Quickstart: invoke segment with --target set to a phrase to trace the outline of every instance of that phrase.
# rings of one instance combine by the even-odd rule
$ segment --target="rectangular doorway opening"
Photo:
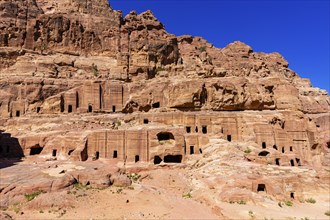
[[[294,160],[292,158],[290,161],[291,166],[294,166]]]
[[[56,157],[57,153],[57,151],[58,150],[54,149],[52,151],[52,156],[55,157]]]
[[[139,162],[140,158],[139,155],[136,155],[135,158],[135,163]]]
[[[280,160],[281,159],[277,158],[275,160],[276,165],[280,166],[278,165],[280,165]]]
[[[116,106],[112,106],[112,112],[115,113],[116,111]]]
[[[294,196],[294,192],[291,192],[290,194],[290,198],[294,199],[295,197]]]
[[[114,150],[113,154],[113,158],[117,158],[118,156],[117,150]]]
[[[16,111],[16,117],[20,117],[20,111]]]
[[[266,192],[266,185],[264,184],[258,184],[257,192],[262,192],[260,191],[265,192]]]
[[[88,111],[90,114],[93,110],[93,109],[92,105],[89,105],[88,107]]]
[[[227,141],[231,142],[232,140],[232,139],[231,135],[227,135]]]
[[[190,155],[194,154],[194,146],[190,146]]]
[[[207,126],[202,126],[202,132],[203,134],[207,134]]]
[[[191,133],[191,127],[190,126],[186,126],[186,133]]]
[[[73,110],[72,105],[68,105],[68,113],[72,113]]]

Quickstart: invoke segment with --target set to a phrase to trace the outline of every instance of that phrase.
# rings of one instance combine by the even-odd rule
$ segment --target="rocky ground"
[[[247,160],[254,152],[253,144],[234,142],[230,143],[224,140],[212,139],[211,143],[203,149],[203,154],[190,156],[184,164],[171,164],[149,165],[142,163],[137,166],[133,164],[116,163],[106,160],[80,162],[66,161],[48,161],[44,158],[29,157],[12,164],[1,161],[1,191],[8,190],[8,194],[13,195],[6,200],[2,195],[1,203],[7,203],[8,207],[2,210],[1,217],[5,219],[81,219],[82,215],[84,219],[293,219],[330,219],[330,199],[329,184],[330,174],[329,170],[321,170],[317,171],[304,167],[281,167],[270,164],[266,166]],[[293,177],[302,182],[303,190],[292,199],[279,199],[270,184],[277,185],[281,180]],[[252,183],[261,179],[270,179],[264,181],[269,189],[261,192],[255,192],[247,187]],[[51,180],[51,189],[40,190],[41,186],[45,186]],[[107,174],[111,182],[109,187],[104,178]],[[57,181],[58,190],[52,190],[55,186]],[[9,190],[8,186],[16,185]],[[314,186],[309,184],[314,181]]]

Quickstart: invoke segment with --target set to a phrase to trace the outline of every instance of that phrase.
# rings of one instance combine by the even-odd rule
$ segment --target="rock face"
[[[180,163],[193,154],[202,154],[203,146],[208,144],[210,138],[224,139],[230,142],[253,142],[259,150],[258,154],[247,157],[251,162],[266,164],[270,162],[280,166],[310,166],[319,170],[329,163],[330,131],[330,98],[325,91],[312,87],[308,79],[302,79],[290,68],[287,61],[278,53],[257,53],[249,46],[241,42],[234,42],[223,48],[217,48],[202,38],[187,35],[178,37],[166,32],[162,23],[149,11],[139,14],[133,11],[125,17],[118,11],[113,10],[106,0],[74,0],[56,1],[34,0],[23,1],[15,0],[0,0],[0,132],[0,155],[5,158],[35,155],[49,159],[68,160],[89,160],[108,159],[130,163],[147,162],[157,164],[162,163]]]

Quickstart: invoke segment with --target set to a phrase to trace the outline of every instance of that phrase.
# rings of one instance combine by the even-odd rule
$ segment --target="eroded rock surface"
[[[0,183],[1,206],[6,207],[10,205],[9,198],[14,198],[14,202],[21,201],[25,194],[40,190],[51,193],[72,187],[76,183],[104,188],[111,185],[128,186],[132,181],[126,177],[124,166],[132,166],[139,172],[139,164],[147,164],[163,167],[175,163],[189,164],[193,157],[208,154],[206,161],[192,161],[195,173],[214,170],[215,176],[202,181],[199,176],[190,180],[217,190],[219,201],[240,201],[244,199],[255,202],[262,201],[262,196],[258,196],[258,184],[268,194],[277,200],[301,198],[310,188],[302,186],[311,185],[322,191],[325,182],[329,180],[328,166],[330,159],[330,98],[326,91],[312,87],[308,79],[303,79],[289,67],[289,63],[280,54],[255,52],[251,47],[241,42],[234,42],[223,48],[217,48],[202,38],[188,35],[178,36],[168,33],[161,22],[149,11],[138,14],[133,11],[124,17],[120,11],[113,10],[107,1],[87,0],[46,1],[42,0],[0,0],[0,146],[1,172],[6,173],[23,157],[50,162],[58,162],[58,168],[54,168],[55,176],[49,171],[46,176],[28,176],[32,181],[17,180],[17,172]],[[242,182],[223,183],[218,172],[222,169],[215,161],[223,162],[244,160],[239,167],[232,167],[233,171],[245,172],[243,168],[250,167],[258,171],[243,175],[227,172],[226,177],[234,179],[243,178]],[[90,163],[101,161],[108,165],[97,169],[69,171],[61,168],[63,162]],[[216,206],[211,197],[202,196],[200,201],[205,201],[217,215],[223,217],[220,206]],[[231,146],[225,151],[220,151],[213,146],[224,147]],[[33,170],[38,164],[24,164]],[[278,168],[265,169],[266,165],[274,165]],[[288,184],[291,190],[283,190]],[[285,171],[289,167],[289,173],[284,176]]]

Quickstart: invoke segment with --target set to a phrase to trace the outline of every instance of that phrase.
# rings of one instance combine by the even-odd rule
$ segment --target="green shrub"
[[[188,199],[188,198],[192,198],[191,192],[188,193],[184,194],[183,193],[182,197]]]
[[[246,201],[242,200],[241,200],[237,202],[237,204],[244,205],[246,205]]]
[[[206,46],[203,46],[199,48],[200,53],[201,52],[205,52],[206,50]]]
[[[249,148],[248,147],[245,151],[244,149],[244,153],[248,154],[252,152],[253,151]]]
[[[95,77],[97,77],[99,74],[98,66],[93,63],[92,66],[92,70]]]
[[[85,185],[79,182],[77,182],[74,184],[74,188],[78,190],[81,189],[86,190],[91,189],[90,185],[88,184]]]
[[[136,173],[131,173],[133,174],[129,174],[128,177],[132,182],[137,182],[141,176],[142,175],[140,175]]]
[[[37,197],[39,195],[46,192],[43,191],[41,190],[34,192],[30,194],[26,194],[24,195],[28,202],[29,201],[30,201]]]
[[[315,204],[316,202],[316,200],[312,198],[309,198],[305,200],[308,204],[309,203]]]
[[[285,201],[285,205],[289,206],[290,207],[294,204],[290,201]]]

